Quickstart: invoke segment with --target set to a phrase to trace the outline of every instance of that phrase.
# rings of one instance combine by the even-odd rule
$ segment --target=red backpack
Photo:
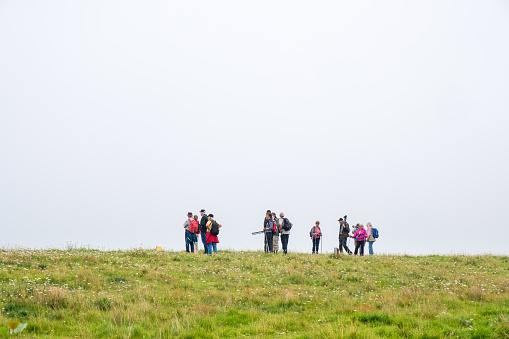
[[[196,220],[191,220],[190,223],[191,221],[190,232],[192,233],[196,233],[198,232],[198,228],[199,222]]]

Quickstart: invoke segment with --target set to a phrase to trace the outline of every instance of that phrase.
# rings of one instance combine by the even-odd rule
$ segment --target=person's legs
[[[273,237],[271,233],[266,233],[268,234],[267,238],[268,252],[271,253],[273,252]]]
[[[354,255],[357,255],[358,253],[360,243],[361,242],[357,241],[355,243],[355,248]]]
[[[350,254],[353,252],[348,248],[347,243],[348,237],[343,237],[343,238],[344,246],[343,244],[345,251],[349,254]]]
[[[282,234],[281,237],[282,247],[284,254],[287,254],[287,246],[288,244],[289,234]]]
[[[213,242],[212,244],[211,242],[213,250],[216,255],[217,255],[217,243]]]
[[[204,248],[204,254],[207,254],[208,248],[206,242],[206,232],[201,232],[201,238]]]
[[[279,245],[279,236],[277,235],[273,235],[273,252],[277,254],[278,253]]]
[[[316,241],[317,239],[316,244],[316,252],[318,255],[319,251],[319,247],[320,239],[322,238],[317,238]]]
[[[339,236],[339,253],[341,253],[342,255],[343,251],[343,237],[341,236]]]
[[[190,242],[189,233],[188,235],[189,231],[187,230],[185,230],[185,238],[186,248],[186,252],[190,253],[189,252],[189,248]]]
[[[365,243],[366,242],[364,239],[363,241],[359,241],[360,249],[360,256],[363,256],[364,255],[364,251]]]
[[[374,254],[373,249],[373,241],[370,241],[369,244],[369,255],[373,255]]]
[[[190,245],[191,253],[194,253],[194,242],[190,242]]]
[[[208,243],[207,246],[207,253],[210,257],[212,254],[212,243]]]

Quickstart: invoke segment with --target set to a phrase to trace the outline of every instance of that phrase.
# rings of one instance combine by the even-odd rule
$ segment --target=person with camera
[[[347,246],[347,241],[349,237],[350,231],[349,225],[346,221],[347,216],[345,214],[344,218],[346,219],[340,218],[338,219],[340,227],[339,232],[339,251],[342,255],[343,249],[351,256],[352,252]]]
[[[313,245],[312,250],[312,254],[318,254],[319,252],[319,245],[322,234],[320,227],[320,222],[316,221],[314,226],[310,231],[310,236],[312,240]]]
[[[363,224],[358,224],[358,227],[355,233],[352,237],[356,240],[355,247],[354,255],[357,255],[359,248],[360,250],[360,256],[364,256],[364,248],[367,236],[367,233],[365,229]]]
[[[359,223],[356,223],[351,230],[352,237],[353,239],[353,236],[357,231],[359,228]],[[357,241],[354,237],[354,249],[357,245]]]
[[[264,222],[264,229],[263,227],[265,238],[265,245],[264,247],[265,253],[272,253],[273,251],[273,232],[274,222],[272,219],[272,214],[269,209],[269,211],[267,211],[266,216]]]

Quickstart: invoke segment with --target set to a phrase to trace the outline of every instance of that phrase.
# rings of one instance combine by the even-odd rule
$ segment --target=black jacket
[[[340,230],[339,237],[343,237],[347,238],[349,236],[350,230],[348,223],[344,223],[342,224],[344,225],[340,226]]]
[[[200,231],[205,233],[207,232],[206,225],[208,221],[208,217],[205,213],[201,218],[200,223]]]

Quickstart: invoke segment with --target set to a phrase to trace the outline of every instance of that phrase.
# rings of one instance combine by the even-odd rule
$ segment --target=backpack
[[[198,232],[198,228],[199,222],[196,220],[191,220],[191,225],[189,231],[192,233],[196,233]]]
[[[216,236],[219,234],[219,225],[216,221],[212,221],[211,230],[210,229],[210,234]]]
[[[377,228],[373,228],[372,230],[372,234],[375,239],[379,237],[379,233]]]
[[[290,231],[292,227],[292,225],[288,219],[289,218],[284,218],[283,221],[283,227],[282,225],[283,230],[288,231]]]
[[[277,224],[278,223],[274,221],[273,223],[272,232],[276,234],[280,233],[279,232],[279,229]]]

